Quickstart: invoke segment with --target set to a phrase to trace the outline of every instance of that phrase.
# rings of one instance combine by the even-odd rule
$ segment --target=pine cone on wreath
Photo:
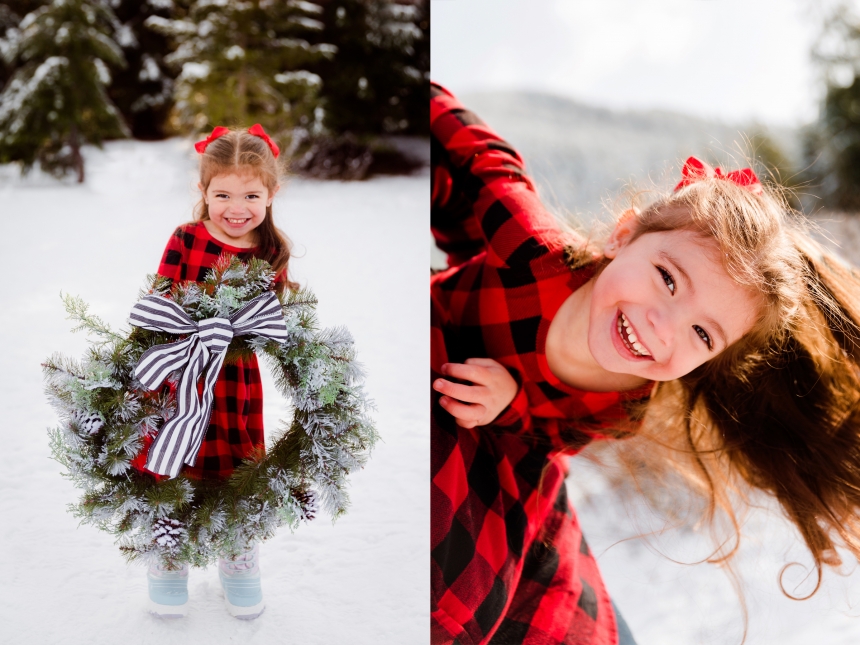
[[[153,526],[153,541],[162,549],[170,551],[175,551],[179,549],[185,530],[181,522],[177,520],[169,518],[160,518]]]

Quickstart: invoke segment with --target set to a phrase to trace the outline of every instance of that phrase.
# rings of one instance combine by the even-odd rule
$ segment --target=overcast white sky
[[[587,103],[616,108],[666,108],[730,122],[754,120],[773,125],[795,125],[815,119],[822,91],[808,53],[820,29],[823,0],[431,0],[431,66],[433,78],[457,93],[487,89],[536,89],[575,98]]]

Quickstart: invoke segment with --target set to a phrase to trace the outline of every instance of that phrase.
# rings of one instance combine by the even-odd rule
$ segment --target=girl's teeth
[[[650,356],[650,354],[638,340],[634,333],[630,329],[629,323],[623,314],[621,314],[619,319],[620,325],[626,331],[621,335],[627,337],[625,338],[636,354],[644,356]]]

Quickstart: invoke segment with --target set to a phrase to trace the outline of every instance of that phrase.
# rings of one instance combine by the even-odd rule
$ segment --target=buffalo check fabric
[[[554,377],[546,362],[545,343],[550,321],[566,298],[594,276],[594,265],[571,271],[565,261],[565,245],[576,241],[560,232],[551,215],[542,207],[519,154],[444,89],[434,84],[431,91],[432,201],[431,226],[438,245],[448,254],[450,268],[431,277],[431,379],[439,378],[442,363],[489,356],[506,366],[522,385],[512,404],[489,426],[464,430],[439,406],[434,392],[431,422],[431,627],[433,644],[473,645],[607,645],[617,643],[617,630],[609,596],[565,493],[566,455],[574,454],[593,439],[625,436],[636,429],[636,411],[650,394],[650,386],[633,391],[593,393],[569,387]]]
[[[252,355],[249,359],[238,359],[222,365],[215,383],[211,416],[194,466],[185,466],[181,471],[183,475],[199,479],[224,479],[230,476],[235,468],[255,451],[264,449],[262,384],[256,355]],[[178,227],[169,239],[158,269],[158,274],[176,281],[202,281],[213,265],[223,253],[229,253],[246,262],[253,257],[268,259],[255,248],[240,248],[224,244],[211,236],[202,222],[194,222]],[[133,465],[143,470],[152,439],[145,441],[143,452],[134,460]]]

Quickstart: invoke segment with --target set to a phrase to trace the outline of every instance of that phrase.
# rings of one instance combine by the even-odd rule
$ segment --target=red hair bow
[[[279,148],[265,132],[262,126],[259,123],[252,126],[247,130],[249,134],[262,138],[267,144],[271,150],[276,159],[279,155]]]
[[[683,178],[674,189],[674,192],[697,181],[708,178],[719,178],[727,180],[757,195],[762,194],[762,185],[752,169],[746,168],[729,172],[724,174],[720,167],[713,168],[704,162],[692,156],[686,160],[682,170]]]
[[[203,154],[207,146],[216,139],[226,134],[230,131],[227,127],[221,126],[216,126],[210,135],[205,139],[195,143],[194,147],[199,154]]]

